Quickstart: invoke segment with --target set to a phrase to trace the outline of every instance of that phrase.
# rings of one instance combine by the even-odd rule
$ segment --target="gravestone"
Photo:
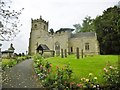
[[[61,58],[64,58],[63,49],[61,49]]]
[[[67,50],[65,48],[65,57],[67,57]]]
[[[78,60],[79,58],[79,48],[77,46],[76,51],[76,56]]]
[[[81,58],[83,58],[83,48],[81,51]]]
[[[53,51],[53,58],[55,55],[55,51]]]

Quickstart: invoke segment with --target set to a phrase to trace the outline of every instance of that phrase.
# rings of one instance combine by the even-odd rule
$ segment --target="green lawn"
[[[107,66],[106,65],[109,61],[111,65],[117,65],[118,60],[118,56],[116,55],[102,55],[92,56],[84,57],[83,59],[79,58],[81,59],[76,59],[75,55],[71,55],[66,58],[56,57],[49,58],[45,59],[47,60],[51,63],[52,63],[53,68],[54,68],[55,70],[56,66],[62,67],[67,64],[69,63],[73,71],[73,75],[75,79],[75,81],[79,81],[81,79],[79,78],[85,77],[87,78],[89,74],[89,73],[93,73],[94,75],[98,77],[98,79],[99,83],[103,83],[103,68]]]

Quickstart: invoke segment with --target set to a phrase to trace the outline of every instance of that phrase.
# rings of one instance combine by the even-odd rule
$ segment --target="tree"
[[[14,10],[11,10],[11,6],[7,4],[11,4],[11,1],[9,0],[0,0],[0,41],[4,41],[7,40],[5,41],[12,40],[14,38],[19,31],[19,29],[18,28],[22,25],[20,23],[19,16],[21,13],[23,9],[22,9],[18,12]]]
[[[77,33],[81,31],[81,25],[80,24],[77,24],[73,25],[75,28],[75,32]]]
[[[100,46],[101,54],[119,54],[120,52],[120,8],[116,6],[112,7],[111,7],[104,11],[102,15],[97,17],[96,18],[94,22],[95,23],[95,27],[99,43],[100,43]]]
[[[83,21],[82,25],[78,24],[73,25],[75,28],[77,33],[78,32],[90,32],[95,31],[94,24],[93,20],[94,21],[95,20],[90,18],[92,17],[88,16],[86,17],[85,18]]]

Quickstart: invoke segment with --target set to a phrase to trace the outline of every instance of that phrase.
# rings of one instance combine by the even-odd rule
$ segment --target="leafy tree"
[[[84,32],[88,32],[95,31],[94,27],[93,18],[92,20],[90,16],[88,16],[84,18],[86,19],[83,20],[81,31]]]
[[[90,18],[92,17],[88,16],[86,17],[85,18],[83,21],[82,25],[78,24],[72,25],[75,27],[76,31],[76,33],[79,32],[88,32],[95,31],[94,26],[94,22],[93,21],[95,20]]]
[[[103,15],[96,17],[95,21],[94,22],[96,31],[100,45],[100,49],[102,54],[116,54],[120,53],[120,8],[116,6],[112,7],[111,7],[104,11],[103,14]]]
[[[77,33],[81,31],[81,25],[80,24],[77,24],[73,25],[75,28],[75,32]]]
[[[8,5],[12,3],[11,2],[10,0],[0,0],[0,41],[4,41],[7,40],[5,41],[12,40],[14,38],[19,31],[19,29],[18,28],[22,25],[18,22],[20,22],[19,19],[19,15],[22,13],[20,12],[24,9],[22,9],[18,12],[14,10],[12,10],[10,5]]]

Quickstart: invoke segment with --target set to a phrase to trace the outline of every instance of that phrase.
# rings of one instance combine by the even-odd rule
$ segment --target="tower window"
[[[44,24],[44,26],[44,31],[46,28]]]
[[[85,43],[85,50],[89,50],[89,43]]]
[[[34,28],[37,28],[37,24],[36,25],[35,23]]]

